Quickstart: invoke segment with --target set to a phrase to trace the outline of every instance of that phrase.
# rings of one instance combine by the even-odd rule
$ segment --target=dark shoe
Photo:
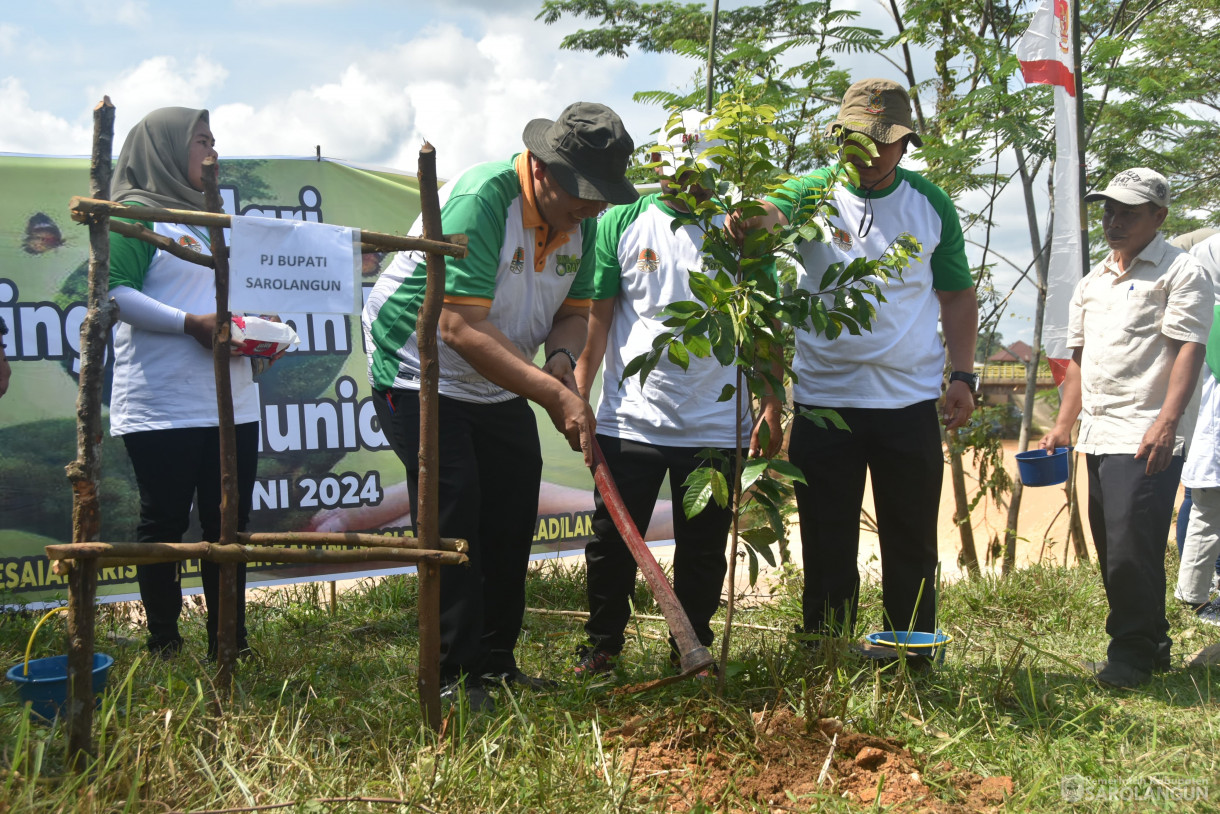
[[[165,661],[173,659],[181,652],[183,645],[182,639],[154,640],[150,638],[147,644],[148,649],[155,658]]]
[[[530,676],[517,669],[508,672],[483,674],[482,678],[483,684],[492,686],[507,685],[537,691],[554,690],[561,686],[559,682],[552,679]]]
[[[443,704],[460,704],[464,702],[469,710],[474,713],[494,713],[496,709],[495,701],[488,693],[481,683],[457,680],[443,686],[440,693],[440,698]]]
[[[618,655],[596,647],[580,646],[577,650],[577,655],[580,660],[573,670],[577,678],[587,678],[595,675],[608,673],[614,671],[618,659]]]
[[[1094,678],[1101,684],[1111,687],[1122,689],[1135,689],[1147,683],[1151,678],[1151,672],[1122,662],[1112,661],[1093,663],[1093,666],[1101,668],[1096,670]]]

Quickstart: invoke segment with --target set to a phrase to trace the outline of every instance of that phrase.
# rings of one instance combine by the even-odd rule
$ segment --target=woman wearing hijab
[[[180,542],[188,527],[192,503],[197,507],[204,541],[219,540],[221,487],[218,418],[212,340],[215,312],[214,270],[184,261],[145,242],[110,233],[111,293],[120,309],[110,410],[111,435],[122,438],[132,463],[140,495],[140,516],[136,539],[141,542]],[[202,167],[205,157],[217,157],[207,111],[173,107],[153,111],[130,131],[118,158],[112,194],[114,202],[184,210],[204,210]],[[182,604],[179,562],[137,566],[138,583],[148,622],[148,649],[155,655],[169,659],[183,647],[177,624]],[[236,438],[239,499],[238,530],[244,530],[249,519],[257,462],[259,403],[249,360],[235,355],[230,364]],[[218,645],[219,565],[203,561],[201,567],[207,614],[208,656],[214,659]],[[202,254],[210,254],[208,231],[184,224],[142,222],[146,227]],[[249,653],[245,624],[245,565],[238,565],[237,642],[239,653]]]

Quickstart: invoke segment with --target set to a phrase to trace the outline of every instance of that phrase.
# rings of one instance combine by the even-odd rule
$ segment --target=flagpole
[[[1079,19],[1080,7],[1080,0],[1073,0],[1072,13],[1073,70],[1075,89],[1076,118],[1080,200],[1078,205],[1080,232],[1081,277],[1087,275],[1090,269],[1090,258],[1087,211],[1084,195],[1087,189],[1086,182],[1087,171],[1085,133],[1086,133],[1083,82],[1081,67],[1081,32]]]

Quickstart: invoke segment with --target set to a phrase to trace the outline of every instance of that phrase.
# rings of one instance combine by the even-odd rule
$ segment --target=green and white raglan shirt
[[[536,229],[523,226],[525,202],[514,160],[481,164],[465,170],[440,190],[443,233],[467,235],[469,252],[464,259],[446,258],[446,302],[489,304],[489,320],[528,358],[533,358],[551,330],[555,314],[566,300],[588,300],[591,294],[596,220],[588,219],[535,270]],[[379,278],[367,300],[362,319],[369,359],[369,377],[374,390],[419,389],[420,368],[415,325],[427,282],[425,255],[420,252],[400,252]],[[438,336],[439,394],[469,402],[492,403],[511,399],[517,395],[487,380]],[[411,236],[422,235],[422,216],[412,225]]]
[[[665,330],[657,313],[673,302],[693,299],[689,283],[690,273],[703,273],[702,233],[693,225],[671,230],[675,213],[654,193],[628,205],[614,206],[601,217],[598,228],[594,300],[615,298],[613,317],[607,339],[600,397],[597,409],[597,431],[601,434],[664,446],[732,448],[737,442],[734,414],[736,399],[716,402],[725,385],[736,385],[735,368],[722,366],[714,357],[702,358],[691,356],[685,371],[664,357],[641,387],[638,375],[620,383],[626,362],[652,349],[653,339]],[[737,421],[747,445],[752,427],[747,405]]]
[[[115,361],[109,415],[112,436],[144,431],[218,426],[218,414],[213,353],[187,334],[140,329],[124,321],[121,309],[114,339]],[[215,272],[208,267],[190,263],[142,241],[110,233],[110,290],[123,286],[139,291],[149,298],[189,314],[207,314],[216,312]],[[259,422],[259,395],[248,358],[236,357],[231,360],[230,372],[235,424]],[[141,222],[144,226],[187,248],[210,255],[206,232],[183,224]]]
[[[830,242],[801,241],[798,246],[803,268],[798,271],[798,286],[816,294],[825,271],[834,263],[847,264],[857,257],[878,260],[898,237],[908,234],[919,242],[921,249],[901,275],[882,287],[885,302],[877,304],[872,330],[855,337],[846,332],[834,339],[802,329],[796,332],[794,399],[800,404],[830,407],[901,408],[940,396],[946,352],[938,333],[940,309],[936,291],[961,291],[973,285],[965,252],[964,238],[954,205],[944,191],[914,172],[898,167],[894,184],[867,197],[863,191],[844,185],[836,188],[832,202],[839,212],[826,218]],[[790,219],[805,197],[820,194],[831,174],[827,169],[783,184],[796,200],[781,196],[767,198]],[[860,226],[871,213],[872,225],[863,239],[859,237]],[[822,293],[829,306],[834,295]]]

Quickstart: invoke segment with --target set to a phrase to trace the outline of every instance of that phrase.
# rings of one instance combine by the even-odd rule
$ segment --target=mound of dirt
[[[924,779],[925,770],[916,756],[895,740],[844,731],[838,719],[823,719],[812,724],[787,710],[752,714],[750,727],[708,711],[656,720],[633,719],[605,736],[618,741],[621,754],[617,765],[631,772],[633,788],[642,796],[670,811],[689,811],[701,802],[714,810],[739,810],[724,803],[736,796],[780,809],[805,810],[814,795],[837,795],[865,805],[873,805],[879,793],[881,805],[911,812],[984,812],[996,810],[1014,790],[1010,777],[982,778],[967,772],[955,772],[952,766],[942,762],[931,768],[939,787],[952,789],[953,802],[938,798]]]

